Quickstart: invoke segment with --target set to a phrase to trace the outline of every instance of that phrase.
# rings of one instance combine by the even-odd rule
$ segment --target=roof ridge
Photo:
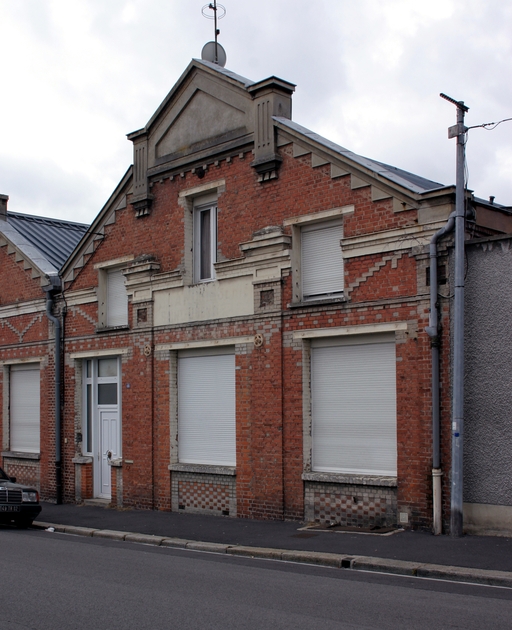
[[[20,219],[25,220],[36,222],[49,223],[53,223],[60,227],[65,227],[71,228],[76,226],[76,228],[83,228],[87,229],[90,225],[89,223],[83,223],[56,218],[51,217],[47,217],[39,215],[32,215],[18,212],[8,211],[7,216],[12,216]]]

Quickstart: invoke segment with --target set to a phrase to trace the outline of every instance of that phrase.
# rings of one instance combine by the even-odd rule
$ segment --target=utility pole
[[[455,105],[457,109],[457,124],[448,129],[448,138],[457,138],[456,166],[455,246],[455,274],[453,329],[454,333],[453,342],[453,367],[452,438],[451,495],[451,509],[450,532],[452,537],[461,537],[463,533],[463,453],[464,405],[464,300],[465,192],[464,170],[465,164],[465,137],[468,129],[464,124],[464,116],[469,108],[465,106],[463,101],[457,101],[442,93],[441,97]]]

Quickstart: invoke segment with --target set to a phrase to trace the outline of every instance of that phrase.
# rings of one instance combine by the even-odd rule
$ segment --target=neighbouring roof
[[[90,227],[85,224],[18,213],[7,211],[7,223],[19,233],[28,243],[34,247],[59,271],[79,242]]]
[[[447,187],[445,185],[427,179],[392,166],[361,156],[351,151],[288,119],[281,117],[274,117],[275,120],[282,125],[335,152],[389,180],[418,194]]]

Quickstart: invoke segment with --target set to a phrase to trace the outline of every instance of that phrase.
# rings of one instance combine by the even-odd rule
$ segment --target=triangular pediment
[[[194,60],[167,96],[144,129],[129,135],[137,145],[141,141],[147,142],[147,169],[164,164],[186,160],[190,157],[194,160],[223,149],[228,145],[243,145],[254,131],[254,119],[253,100],[247,88],[251,83],[241,77],[210,64]]]
[[[170,123],[155,143],[155,158],[159,159],[165,156],[176,157],[205,148],[217,142],[222,142],[246,135],[249,131],[247,124],[247,112],[233,104],[198,88],[180,111],[171,111],[167,119]]]

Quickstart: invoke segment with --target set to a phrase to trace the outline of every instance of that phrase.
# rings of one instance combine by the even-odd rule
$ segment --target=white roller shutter
[[[124,281],[124,277],[120,269],[108,270],[107,279],[107,326],[116,326],[127,325],[128,321],[128,300]]]
[[[228,466],[236,466],[235,390],[235,354],[218,354],[198,356],[193,353],[179,353],[178,362],[178,454],[180,463],[202,464]]]
[[[301,270],[303,299],[319,299],[325,296],[343,293],[344,285],[344,276],[342,252],[340,242],[343,236],[343,230],[341,222],[332,222],[316,224],[302,228],[301,233]]]
[[[394,340],[380,343],[362,343],[354,345],[313,345],[311,360],[312,402],[313,470],[321,472],[331,472],[396,476],[397,469],[396,408],[396,370],[395,345]]]
[[[10,372],[10,450],[22,452],[39,453],[40,449],[40,370],[38,364],[18,366],[12,366]]]

